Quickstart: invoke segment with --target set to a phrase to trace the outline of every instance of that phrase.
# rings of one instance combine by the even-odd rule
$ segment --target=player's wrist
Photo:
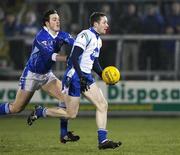
[[[102,71],[98,73],[99,76],[102,80]]]
[[[53,53],[51,59],[52,57],[52,61],[56,61],[57,59],[56,58],[58,54],[57,53]]]
[[[83,82],[87,80],[86,79],[85,76],[81,75],[80,78],[81,83],[83,80]]]

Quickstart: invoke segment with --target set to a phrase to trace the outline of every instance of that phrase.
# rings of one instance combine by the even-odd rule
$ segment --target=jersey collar
[[[43,25],[43,28],[53,37],[51,38],[56,38],[58,34],[58,31],[54,36],[45,25],[44,27]]]
[[[97,40],[98,39],[100,35],[99,33],[95,31],[93,27],[90,27],[89,30],[96,35]]]

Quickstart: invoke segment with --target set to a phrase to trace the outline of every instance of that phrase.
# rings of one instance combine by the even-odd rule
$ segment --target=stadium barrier
[[[178,80],[179,78],[180,64],[179,59],[180,61],[180,35],[105,35],[101,38],[105,41],[111,41],[115,42],[116,47],[115,56],[113,62],[115,62],[115,65],[120,69],[123,81],[124,77],[137,77],[134,79],[143,79],[140,77],[145,77],[144,80],[148,80],[152,79],[151,77],[157,76],[172,77],[169,79],[174,80]],[[148,41],[155,40],[155,41],[162,40],[174,40],[176,41],[175,48],[175,53],[174,60],[175,64],[174,65],[174,69],[168,71],[168,75],[166,70],[158,70],[156,71],[148,69],[146,70],[138,70],[136,71],[132,70],[128,71],[124,70],[121,69],[122,61],[121,56],[122,58],[123,50],[122,46],[125,41],[146,41],[144,40]],[[17,79],[21,74],[21,70],[19,70],[11,68],[0,68],[1,72],[0,73],[0,77],[5,76],[13,77]],[[61,76],[63,75],[64,70],[66,66],[64,64],[63,67],[59,67],[60,63],[57,63],[54,72],[55,70],[56,75]],[[21,45],[24,40],[25,40],[26,36],[15,36],[17,37],[12,37],[6,39],[9,41],[21,41]],[[24,48],[22,49],[24,53],[29,52],[25,47],[26,46],[21,46]],[[25,60],[28,59],[24,57],[25,53],[20,56],[23,57],[22,60],[24,60],[24,66],[25,64]],[[28,38],[33,41],[33,38]]]
[[[122,48],[123,42],[129,40],[137,40],[141,41],[148,40],[176,40],[175,57],[175,63],[174,70],[170,71],[154,71],[150,70],[142,71],[121,71],[121,82],[117,85],[110,87],[106,86],[101,82],[97,82],[103,90],[106,98],[107,98],[109,103],[109,107],[111,115],[153,115],[151,116],[159,115],[174,116],[180,115],[180,90],[179,92],[180,84],[178,81],[180,65],[179,61],[180,57],[180,35],[117,35],[104,35],[103,40],[116,41],[116,50],[115,63],[118,68],[122,62],[120,58],[123,53]],[[18,85],[18,82],[6,81],[0,81],[0,102],[9,101],[14,100]],[[11,68],[7,68],[5,69],[0,69],[0,77],[7,76],[6,80],[10,79],[14,76],[13,80],[17,80],[21,74],[23,70],[15,70]],[[49,104],[53,103],[55,104],[58,102],[53,99],[40,91],[37,92],[32,101],[32,103],[44,103]],[[172,76],[174,81],[150,81],[150,76]],[[94,112],[94,107],[85,100],[81,97],[81,103],[86,103],[80,106],[80,110],[85,111],[89,110]],[[138,76],[136,77],[146,76],[148,80],[144,81],[129,81],[124,78],[126,76]],[[55,69],[55,75],[62,76],[65,70],[59,70],[57,66]],[[9,41],[18,40],[24,41],[25,37],[21,36],[22,37],[14,37],[8,38]],[[30,108],[33,106],[30,104]]]
[[[98,84],[102,90],[105,97],[108,101],[109,105],[109,114],[112,116],[118,116],[122,115],[127,116],[137,115],[158,116],[163,116],[161,115],[170,116],[180,116],[180,82],[161,81],[157,81],[153,82],[149,81],[134,81],[120,82],[113,86],[107,86],[104,82],[100,81],[96,84]],[[13,101],[15,98],[18,87],[18,82],[12,82],[6,81],[8,82],[0,82],[0,102]],[[51,97],[42,91],[37,91],[33,97],[27,109],[32,109],[34,106],[34,104],[44,104],[47,106],[53,106],[58,104],[58,100]],[[93,105],[88,102],[85,98],[81,97],[81,104],[80,108],[81,114],[85,115],[87,111],[87,115],[94,114],[95,108]]]
[[[116,52],[115,63],[118,68],[121,69],[120,66],[122,63],[122,59],[121,59],[123,52],[123,47],[122,49],[123,43],[123,42],[128,41],[161,41],[170,40],[174,40],[176,41],[175,46],[175,51],[174,60],[175,64],[174,66],[174,70],[170,71],[168,71],[168,76],[170,76],[174,77],[174,80],[177,80],[179,75],[180,67],[180,61],[179,63],[180,57],[180,35],[104,35],[106,36],[102,36],[103,40],[114,41],[116,41]],[[151,79],[148,77],[153,76],[157,76],[155,75],[162,76],[167,76],[167,71],[162,71],[164,70],[159,71],[155,71],[149,70],[142,71],[138,70],[139,71],[124,71],[123,70],[122,75],[127,76],[147,76],[147,78],[147,79]]]

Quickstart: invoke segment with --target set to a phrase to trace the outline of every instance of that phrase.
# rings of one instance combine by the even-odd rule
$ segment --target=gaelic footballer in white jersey
[[[96,106],[96,122],[98,130],[98,144],[99,142],[98,148],[100,149],[115,148],[120,146],[122,142],[115,142],[107,139],[107,132],[106,128],[107,120],[107,114],[108,104],[100,88],[96,84],[95,80],[92,74],[92,70],[96,72],[101,78],[102,74],[102,69],[100,65],[98,60],[100,53],[100,49],[102,46],[102,41],[100,37],[101,34],[105,34],[108,27],[107,18],[104,13],[98,12],[94,12],[90,17],[90,23],[91,27],[79,33],[74,43],[68,62],[68,67],[63,78],[63,92],[67,94],[65,97],[65,102],[68,106],[71,112],[70,112],[73,117],[76,117],[79,108],[80,96],[82,94],[92,103]]]

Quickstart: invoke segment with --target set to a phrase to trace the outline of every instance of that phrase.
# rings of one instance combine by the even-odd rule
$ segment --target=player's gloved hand
[[[102,71],[99,73],[98,74],[101,80],[102,78]]]
[[[84,92],[88,90],[89,88],[90,90],[90,86],[88,84],[87,79],[83,76],[79,78],[81,79],[80,80],[81,92]]]

